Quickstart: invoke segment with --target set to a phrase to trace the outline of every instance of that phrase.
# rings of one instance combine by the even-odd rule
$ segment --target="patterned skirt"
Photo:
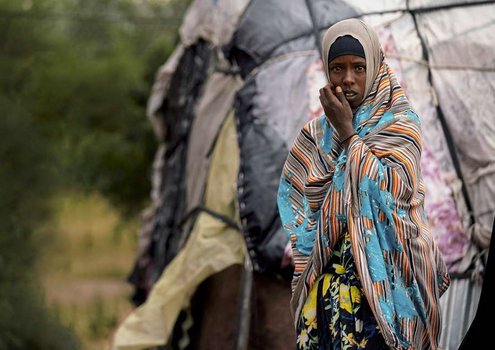
[[[338,243],[324,273],[313,286],[303,307],[296,329],[297,339],[297,348],[303,350],[347,350],[370,349],[389,349],[385,343],[362,289],[352,254],[350,237],[347,232]]]

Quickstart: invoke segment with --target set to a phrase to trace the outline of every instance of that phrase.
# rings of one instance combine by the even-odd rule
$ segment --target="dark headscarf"
[[[339,56],[350,55],[358,56],[366,59],[363,47],[359,41],[350,35],[346,35],[344,36],[338,37],[335,41],[331,46],[329,51],[328,62],[329,63]]]

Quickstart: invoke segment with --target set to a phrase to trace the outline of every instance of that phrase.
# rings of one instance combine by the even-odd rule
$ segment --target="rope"
[[[303,51],[299,51],[291,52],[275,56],[270,58],[266,60],[262,63],[251,70],[244,80],[247,81],[254,75],[262,68],[270,65],[284,60],[290,57],[297,57],[310,56],[317,55],[317,52],[314,50],[307,50]]]
[[[320,54],[321,57],[322,53],[322,46],[318,26],[317,26],[315,14],[311,5],[310,0],[305,0],[306,4],[310,17],[312,24],[313,30],[313,34],[315,38],[316,45]]]
[[[240,232],[242,230],[239,226],[235,221],[228,217],[222,214],[216,212],[202,205],[198,205],[198,206],[192,209],[182,220],[179,225],[179,227],[182,227],[187,221],[201,212],[202,212],[206,213],[224,223],[228,226]]]
[[[377,11],[365,13],[360,15],[361,17],[363,16],[380,15],[389,14],[397,12],[409,12],[412,14],[421,14],[425,13],[451,9],[458,8],[477,6],[495,4],[495,0],[490,0],[486,1],[480,1],[465,3],[448,4],[421,8],[409,8],[409,1],[406,2],[406,8],[402,8],[394,9],[383,11]]]
[[[495,72],[495,67],[480,67],[464,65],[448,65],[432,64],[425,60],[419,60],[408,57],[398,55],[394,56],[387,56],[387,58],[392,59],[396,59],[402,61],[407,61],[419,64],[426,67],[430,69],[441,70],[468,70],[484,72]]]

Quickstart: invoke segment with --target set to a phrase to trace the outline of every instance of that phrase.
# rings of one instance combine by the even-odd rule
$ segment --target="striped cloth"
[[[325,116],[311,121],[304,126],[291,148],[281,178],[278,196],[279,212],[285,229],[291,239],[295,263],[295,270],[292,283],[293,295],[291,307],[296,321],[308,294],[316,280],[322,273],[336,243],[347,228],[351,237],[353,255],[362,286],[386,342],[392,349],[437,349],[441,330],[439,298],[448,287],[450,280],[436,244],[430,233],[423,206],[425,191],[420,168],[422,141],[419,118],[414,112],[390,68],[383,61],[370,93],[354,115],[353,125],[357,135],[353,136],[346,152],[340,146],[338,137]]]

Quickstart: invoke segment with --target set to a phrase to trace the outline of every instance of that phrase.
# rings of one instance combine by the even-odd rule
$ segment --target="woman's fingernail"
[[[336,87],[336,92],[339,93],[343,92],[342,91],[342,88],[339,86]]]

